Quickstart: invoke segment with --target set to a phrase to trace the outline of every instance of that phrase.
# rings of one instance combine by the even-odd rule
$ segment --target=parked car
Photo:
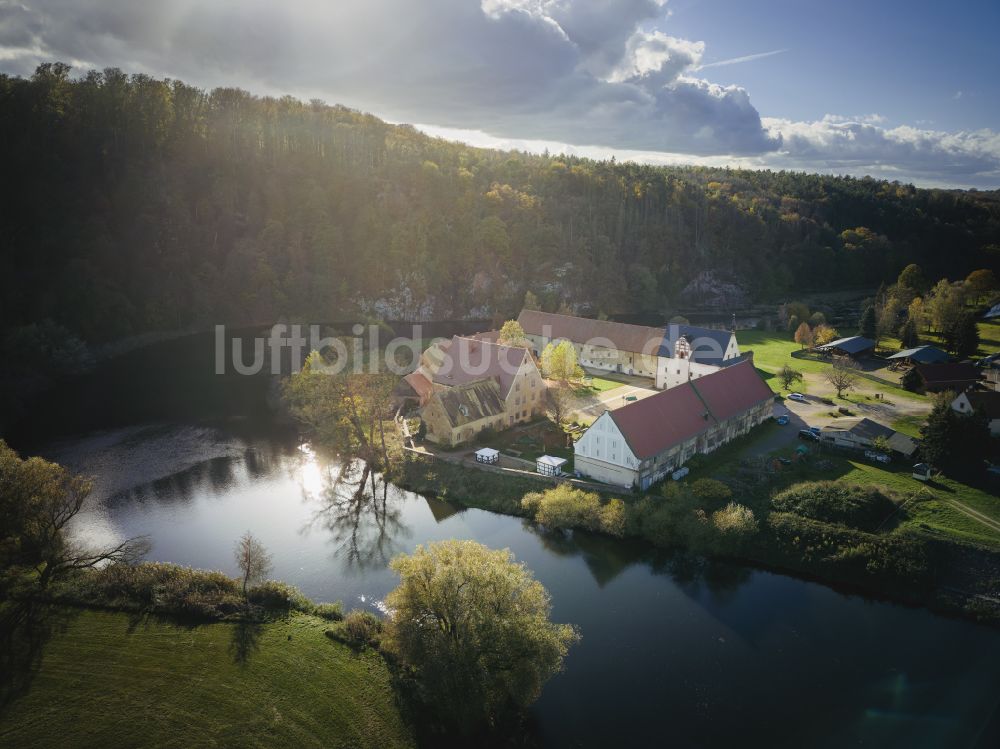
[[[788,399],[798,402],[807,403],[808,399],[802,394],[797,392],[793,392],[788,395]]]
[[[880,463],[887,464],[891,461],[890,455],[874,450],[866,450],[864,454],[866,458],[873,460]]]
[[[820,436],[821,432],[820,428],[815,426],[811,426],[807,429],[812,432],[818,437]]]
[[[839,407],[838,408],[838,412],[843,415],[851,415],[852,413],[850,409],[846,407],[842,406],[841,406]]]
[[[801,429],[798,433],[799,439],[810,441],[819,441],[819,435],[810,429]]]
[[[789,423],[789,419],[788,415],[782,415],[775,417],[775,421],[780,425],[786,425]]]

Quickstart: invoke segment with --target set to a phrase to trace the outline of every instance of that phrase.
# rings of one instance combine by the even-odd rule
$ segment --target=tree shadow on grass
[[[45,646],[53,635],[63,631],[78,612],[72,609],[51,606],[31,600],[23,601],[9,601],[0,603],[0,715],[14,701],[28,692],[31,684],[41,665]]]
[[[263,630],[261,622],[250,620],[241,620],[233,625],[229,647],[229,652],[236,664],[244,667],[250,659],[260,648],[259,640]]]

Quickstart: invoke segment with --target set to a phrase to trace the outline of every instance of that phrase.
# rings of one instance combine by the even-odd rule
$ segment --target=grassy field
[[[821,374],[829,365],[825,363],[806,359],[794,359],[791,354],[801,351],[801,346],[793,341],[789,332],[745,330],[737,332],[737,341],[743,354],[752,349],[754,353],[754,363],[757,368],[773,375],[787,363],[800,372]]]
[[[397,708],[387,668],[379,655],[369,652],[357,653],[323,635],[330,622],[303,614],[259,626],[224,623],[187,627],[148,618],[137,621],[124,614],[59,609],[56,613],[69,619],[44,647],[40,665],[25,696],[10,704],[0,724],[0,745],[13,747],[54,746],[176,747],[209,746],[383,747],[414,746],[414,741]]]
[[[964,506],[1000,525],[1000,499],[986,490],[966,485],[949,478],[941,477],[928,484],[924,484],[912,478],[910,465],[899,460],[888,466],[877,465],[835,453],[824,453],[819,457],[831,466],[826,470],[813,470],[817,458],[789,474],[788,483],[821,479],[835,479],[863,485],[872,485],[889,489],[904,497],[916,497],[906,507],[906,518],[901,527],[921,533],[947,537],[1000,550],[1000,530],[995,530],[986,523],[977,520],[958,508]],[[782,449],[776,454],[790,456],[793,447]]]

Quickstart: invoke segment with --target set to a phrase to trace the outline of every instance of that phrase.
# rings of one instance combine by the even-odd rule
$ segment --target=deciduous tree
[[[241,574],[243,595],[246,597],[249,584],[263,581],[272,569],[271,557],[263,545],[251,532],[247,531],[236,543],[234,549],[234,557]]]
[[[803,377],[802,373],[785,364],[778,372],[778,376],[782,384],[783,390],[790,390],[793,384],[798,381],[802,381]]]
[[[833,360],[832,366],[825,371],[825,378],[835,389],[838,398],[842,398],[844,392],[854,389],[859,379],[860,366],[850,357],[838,357]]]
[[[405,669],[414,676],[424,703],[441,718],[466,730],[495,722],[511,710],[525,708],[537,699],[545,682],[561,669],[563,658],[578,636],[572,625],[551,623],[551,604],[546,590],[508,550],[492,550],[473,541],[451,540],[418,547],[413,554],[396,557],[389,566],[400,576],[400,584],[386,596],[386,604],[393,613],[387,621],[382,641],[384,647],[397,656]]]
[[[806,322],[802,322],[795,331],[794,336],[795,342],[799,344],[801,349],[812,347],[814,340],[813,331]]]

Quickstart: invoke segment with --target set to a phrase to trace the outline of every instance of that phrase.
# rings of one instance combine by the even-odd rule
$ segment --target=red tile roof
[[[442,342],[439,346],[444,358],[441,365],[433,375],[433,382],[440,384],[453,386],[489,378],[495,379],[498,383],[501,397],[506,398],[519,368],[530,355],[527,349],[507,346],[474,338],[455,336],[449,341]]]
[[[692,380],[690,384],[696,389],[706,403],[713,416],[721,422],[746,411],[749,408],[765,400],[773,399],[773,392],[756,371],[751,361],[746,361],[705,376]]]
[[[652,457],[760,404],[773,399],[773,393],[756,371],[751,360],[743,361],[610,412],[612,418],[635,455],[641,459]]]
[[[424,375],[419,372],[414,372],[404,376],[404,380],[410,385],[422,401],[426,400],[430,396],[433,391],[433,384]]]

